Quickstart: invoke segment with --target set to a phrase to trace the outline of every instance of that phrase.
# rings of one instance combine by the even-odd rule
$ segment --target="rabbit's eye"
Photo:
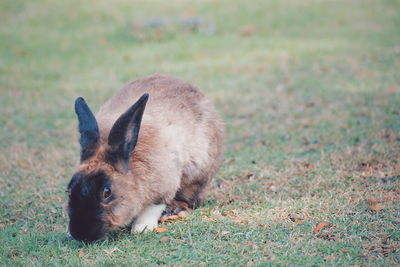
[[[103,193],[103,198],[106,199],[110,197],[111,195],[111,188],[109,187],[105,187]]]

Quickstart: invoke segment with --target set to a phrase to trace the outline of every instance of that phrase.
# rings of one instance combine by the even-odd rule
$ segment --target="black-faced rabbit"
[[[133,221],[132,231],[151,230],[155,228],[162,213],[166,215],[176,213],[186,206],[193,208],[200,204],[207,190],[207,186],[221,163],[223,144],[223,124],[209,101],[194,86],[171,77],[163,75],[153,75],[129,83],[103,105],[95,118],[83,98],[78,98],[75,103],[75,111],[78,116],[81,148],[80,163],[67,188],[69,197],[67,210],[69,217],[69,232],[75,239],[87,242],[103,239],[109,231],[129,224]]]

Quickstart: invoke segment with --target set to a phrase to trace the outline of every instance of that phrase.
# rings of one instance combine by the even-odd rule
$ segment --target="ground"
[[[309,0],[167,1],[97,1],[3,0],[0,4],[0,88],[1,92],[0,217],[0,258],[2,265],[175,265],[181,266],[200,265],[399,265],[400,259],[400,21],[400,0],[341,0],[335,1]],[[65,233],[67,221],[62,206],[67,197],[64,192],[79,155],[77,123],[73,109],[74,98],[82,95],[95,110],[128,81],[157,72],[170,74],[197,85],[215,104],[226,124],[226,143],[225,162],[214,179],[206,203],[186,218],[162,224],[166,232],[131,235],[128,228],[118,231],[108,240],[88,245],[71,240]],[[322,222],[330,223],[320,230],[315,227]]]

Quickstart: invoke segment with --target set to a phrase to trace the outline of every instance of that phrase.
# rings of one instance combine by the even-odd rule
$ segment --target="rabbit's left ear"
[[[99,146],[99,140],[100,136],[97,122],[93,114],[83,98],[82,97],[78,97],[75,102],[75,112],[77,115],[79,123],[79,127],[78,127],[80,135],[81,154],[80,158],[81,162],[93,156],[97,150]]]
[[[108,144],[110,147],[108,158],[114,163],[121,162],[126,166],[136,145],[138,139],[142,118],[149,95],[146,93],[141,96],[139,100],[129,108],[126,112],[122,114],[114,124],[110,132],[108,139]]]

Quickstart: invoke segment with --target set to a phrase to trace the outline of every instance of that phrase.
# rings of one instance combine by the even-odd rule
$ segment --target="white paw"
[[[132,228],[131,232],[146,232],[151,231],[158,226],[158,220],[160,217],[163,210],[165,209],[166,205],[164,204],[160,204],[156,205],[154,204],[145,208],[142,213],[138,216],[133,227]]]
[[[142,232],[147,232],[151,231],[156,228],[157,228],[158,224],[157,222],[153,223],[143,223],[135,224],[133,227],[133,231],[131,232],[137,232],[135,233]]]

